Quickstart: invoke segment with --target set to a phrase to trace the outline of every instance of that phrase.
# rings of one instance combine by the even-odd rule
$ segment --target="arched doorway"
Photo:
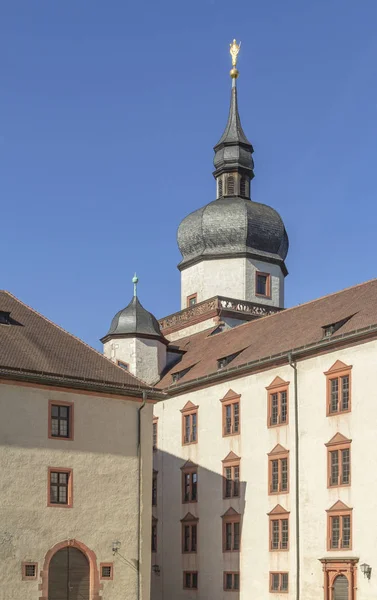
[[[78,548],[70,546],[66,546],[57,551],[50,560],[48,576],[48,600],[90,600],[89,588],[90,586],[90,568],[88,559]]]
[[[338,575],[334,581],[334,591],[333,600],[348,600],[349,596],[349,583],[347,577],[344,575]]]

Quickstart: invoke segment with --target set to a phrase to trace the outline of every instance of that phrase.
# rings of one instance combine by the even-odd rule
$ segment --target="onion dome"
[[[133,280],[134,286],[134,295],[130,303],[113,317],[109,330],[105,336],[101,339],[102,343],[113,337],[144,337],[157,339],[165,343],[167,343],[161,332],[159,324],[157,320],[152,313],[148,312],[142,305],[139,300],[136,293],[136,287],[138,280],[135,273]]]
[[[287,255],[289,243],[284,224],[278,212],[269,206],[250,200],[250,182],[254,176],[253,147],[247,138],[242,128],[238,109],[236,81],[239,74],[236,65],[240,46],[234,39],[230,49],[233,67],[230,73],[232,80],[231,100],[227,124],[221,138],[214,148],[215,154],[214,160],[215,170],[214,174],[217,184],[217,199],[188,215],[178,226],[177,241],[183,259],[177,267],[181,270],[200,260],[219,258],[248,257],[279,264],[284,275],[288,273],[284,262]]]

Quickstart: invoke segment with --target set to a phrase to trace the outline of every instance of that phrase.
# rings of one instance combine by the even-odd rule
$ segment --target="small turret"
[[[166,349],[168,342],[162,335],[159,324],[156,318],[142,306],[137,296],[137,285],[139,280],[135,274],[132,280],[134,287],[134,296],[128,305],[117,313],[112,320],[109,331],[101,340],[104,346],[104,354],[114,362],[148,384],[152,385],[158,381],[162,372],[166,365]]]

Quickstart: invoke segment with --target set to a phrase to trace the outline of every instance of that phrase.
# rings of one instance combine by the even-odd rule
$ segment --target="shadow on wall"
[[[240,481],[235,483],[231,481],[227,484],[224,476],[226,468],[234,481],[237,476],[237,463],[240,473],[242,469],[242,461],[232,452],[217,466],[218,472],[206,468],[195,462],[195,447],[185,446],[181,452],[192,459],[183,458],[158,450],[154,454],[154,476],[157,482],[157,491],[154,497],[152,524],[155,528],[155,537],[151,544],[156,543],[156,550],[152,555],[151,600],[177,600],[178,598],[216,600],[230,596],[225,588],[232,586],[232,599],[237,600],[239,587],[240,555],[239,549],[242,543],[242,526],[245,503],[246,482]],[[192,573],[197,573],[197,589],[186,589],[187,585],[195,586],[196,581]],[[192,539],[194,535],[194,548],[192,548]]]

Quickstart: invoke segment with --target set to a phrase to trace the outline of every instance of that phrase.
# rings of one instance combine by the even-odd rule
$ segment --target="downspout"
[[[298,388],[297,367],[297,363],[293,358],[292,352],[288,352],[288,357],[289,365],[294,369],[294,403],[295,425],[295,502],[295,512],[296,518],[295,522],[296,526],[296,600],[300,600],[300,491],[299,487],[300,483],[299,478],[299,437],[298,414]]]
[[[137,599],[140,600],[140,587],[141,579],[140,575],[141,557],[141,462],[141,411],[146,406],[147,392],[143,390],[142,395],[143,400],[141,405],[138,409],[138,534],[137,555],[138,559],[137,572]]]

